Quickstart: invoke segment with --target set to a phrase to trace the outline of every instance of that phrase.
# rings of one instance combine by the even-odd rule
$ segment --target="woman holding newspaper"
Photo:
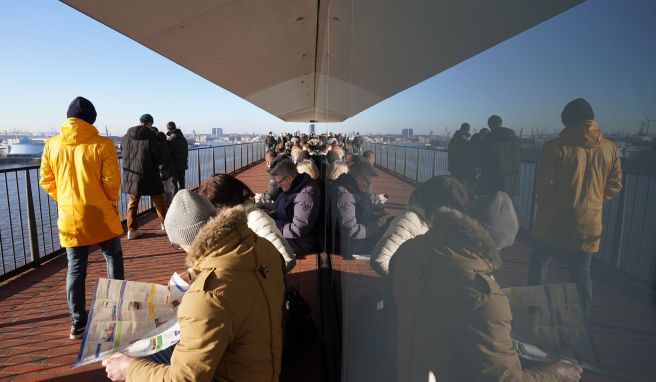
[[[217,216],[214,206],[203,196],[182,189],[175,195],[164,224],[170,241],[180,246],[187,254],[187,263],[191,268],[193,283],[183,297],[178,310],[180,329],[180,341],[172,352],[169,362],[159,364],[143,359],[136,359],[118,353],[102,362],[111,381],[178,381],[183,380],[204,381],[217,380],[260,381],[277,381],[280,371],[282,348],[282,321],[284,284],[279,253],[271,243],[256,236],[247,226],[247,218],[242,206],[222,210]]]

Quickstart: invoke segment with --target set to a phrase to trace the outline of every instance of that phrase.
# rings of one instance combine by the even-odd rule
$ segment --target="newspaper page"
[[[512,332],[513,344],[521,357],[532,361],[549,362],[564,359],[574,362],[589,370],[600,371],[599,362],[593,340],[579,300],[576,285],[570,283],[507,288],[502,290],[509,300],[513,318],[512,325]]]
[[[166,286],[158,284],[98,278],[96,285],[88,319],[77,360],[73,367],[80,366],[104,360],[113,353],[120,352],[133,357],[141,357],[152,354],[171,346],[179,341],[179,327],[176,315],[182,297],[189,286],[176,272]]]

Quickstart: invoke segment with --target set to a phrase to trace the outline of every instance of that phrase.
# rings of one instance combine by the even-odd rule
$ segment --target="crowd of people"
[[[417,186],[404,210],[392,218],[385,212],[386,195],[376,193],[375,153],[364,151],[361,136],[288,134],[266,136],[267,189],[258,194],[232,175],[216,174],[202,181],[197,193],[184,189],[188,147],[180,130],[169,121],[166,134],[157,132],[152,115],[141,115],[140,124],[129,129],[121,141],[123,177],[113,143],[95,130],[96,110],[91,102],[79,96],[71,103],[59,136],[48,139],[42,159],[40,185],[58,202],[60,239],[68,254],[67,291],[72,323],[70,339],[81,338],[87,319],[84,287],[89,246],[99,244],[107,261],[109,278],[123,279],[123,260],[119,237],[123,234],[117,206],[119,190],[128,195],[127,240],[140,237],[137,215],[140,197],[151,196],[163,231],[174,246],[187,254],[185,278],[192,282],[178,309],[181,337],[177,345],[140,360],[119,353],[102,362],[112,381],[211,380],[276,381],[280,374],[284,333],[285,275],[293,269],[297,259],[311,253],[335,253],[348,259],[358,255],[369,255],[371,266],[386,280],[385,306],[393,324],[388,333],[392,345],[387,377],[398,381],[424,381],[431,372],[441,381],[481,380],[578,381],[583,370],[578,365],[563,360],[535,368],[524,369],[510,337],[512,318],[509,305],[492,273],[501,266],[501,249],[513,245],[519,226],[511,197],[519,193],[519,143],[513,131],[502,126],[502,118],[492,115],[488,121],[489,130],[470,136],[470,124],[463,124],[449,144],[449,176],[436,176]],[[565,128],[558,138],[544,145],[537,172],[537,210],[532,235],[536,242],[529,270],[529,284],[544,283],[548,261],[555,256],[568,264],[573,281],[577,284],[586,315],[591,302],[590,257],[599,250],[602,205],[621,190],[621,165],[614,143],[604,138],[596,124],[591,106],[581,98],[568,103],[561,115]]]

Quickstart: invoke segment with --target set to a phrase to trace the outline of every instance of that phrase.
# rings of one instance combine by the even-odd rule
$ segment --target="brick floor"
[[[70,368],[79,350],[79,341],[68,341],[69,318],[66,305],[65,288],[66,258],[60,256],[34,269],[0,284],[0,381],[100,381],[107,380],[99,363],[76,369]],[[639,302],[618,293],[603,284],[603,280],[595,279],[591,317],[591,329],[606,376],[586,372],[582,381],[656,381],[656,369],[652,365],[656,357],[656,311],[653,306]],[[152,215],[141,219],[146,234],[138,240],[122,242],[125,259],[126,279],[166,284],[173,271],[183,269],[184,255],[171,247]],[[373,289],[381,289],[382,281],[369,267],[366,260],[346,260],[332,256],[336,283],[339,287],[344,323],[353,318],[349,316],[360,299]],[[525,284],[530,247],[520,240],[515,246],[504,252],[504,266],[494,275],[503,287]],[[317,293],[317,256],[310,255],[300,260],[287,281],[299,286],[303,296],[312,307],[315,322],[319,323]],[[321,377],[321,343],[317,342],[293,359],[294,368],[285,375],[285,381],[318,381]],[[375,192],[389,194],[390,213],[397,213],[406,202],[414,187],[382,171],[374,184]],[[263,163],[243,171],[238,176],[256,192],[265,191],[268,179]],[[104,259],[95,250],[90,257],[87,284],[87,302],[91,300],[91,292],[96,278],[106,276]],[[554,264],[549,275],[551,282],[567,281],[567,272],[560,264]]]

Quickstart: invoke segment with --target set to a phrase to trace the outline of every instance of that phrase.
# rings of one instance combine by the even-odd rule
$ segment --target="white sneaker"
[[[131,240],[135,239],[140,236],[143,235],[143,231],[139,230],[135,230],[131,231],[128,231],[127,236],[127,240]]]
[[[162,232],[166,232],[164,224],[161,224],[161,230]]]

